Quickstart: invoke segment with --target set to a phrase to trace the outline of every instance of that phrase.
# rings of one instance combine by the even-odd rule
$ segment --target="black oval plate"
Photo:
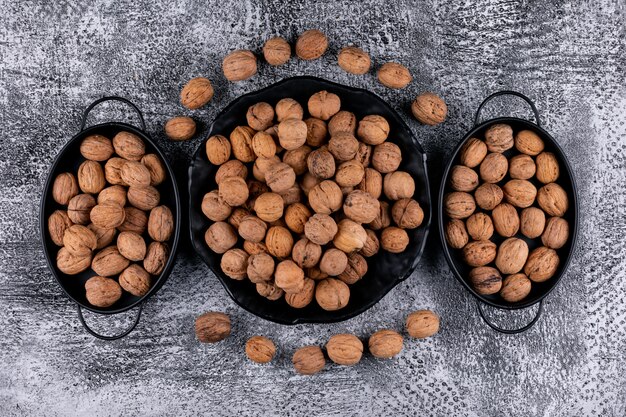
[[[507,117],[501,117],[484,122],[470,131],[456,147],[443,174],[438,201],[438,223],[441,240],[445,256],[456,278],[479,300],[494,307],[512,310],[526,308],[539,302],[544,298],[555,288],[565,272],[570,262],[577,239],[579,224],[579,212],[576,188],[573,172],[567,159],[562,149],[549,133],[534,123],[523,119]],[[472,137],[484,138],[485,132],[492,124],[503,123],[510,125],[514,132],[527,129],[532,131],[539,135],[544,142],[546,151],[554,153],[559,161],[560,168],[560,175],[557,183],[566,191],[569,201],[569,208],[563,217],[567,220],[570,226],[570,236],[566,244],[557,251],[560,261],[557,271],[553,277],[542,283],[533,282],[530,294],[521,301],[513,303],[507,302],[497,294],[491,295],[482,295],[476,292],[469,281],[469,273],[472,268],[465,264],[462,257],[462,251],[454,249],[449,246],[445,237],[445,221],[443,211],[443,197],[446,192],[450,191],[448,187],[450,168],[459,163],[459,152],[464,143]],[[530,251],[537,247],[542,246],[537,239],[528,239],[519,233],[515,236],[526,241]],[[494,233],[493,242],[499,245],[505,239]],[[503,154],[509,158],[515,154],[515,150],[511,149]],[[539,189],[543,185],[534,178],[530,181]],[[499,184],[501,186],[511,178],[507,175]]]
[[[382,252],[368,259],[369,270],[362,280],[351,286],[351,297],[347,306],[341,310],[333,312],[323,310],[314,302],[302,309],[293,309],[282,299],[275,301],[267,300],[256,292],[255,286],[247,280],[238,281],[228,278],[220,269],[221,255],[213,253],[204,242],[204,233],[211,223],[201,211],[201,204],[204,194],[217,187],[214,178],[217,168],[208,162],[205,150],[205,141],[198,147],[189,169],[189,214],[191,239],[198,254],[220,280],[229,294],[237,304],[255,315],[274,322],[286,324],[334,322],[346,320],[359,314],[371,307],[396,285],[407,278],[417,265],[425,244],[431,221],[431,205],[426,165],[426,156],[417,140],[408,127],[396,112],[378,96],[366,90],[349,87],[314,77],[303,76],[286,79],[261,90],[247,94],[230,103],[216,118],[206,138],[219,133],[226,136],[238,125],[246,125],[245,115],[249,106],[262,101],[275,105],[281,98],[292,97],[305,106],[309,97],[317,91],[324,90],[337,94],[342,99],[342,109],[352,111],[359,119],[369,114],[380,114],[388,120],[391,128],[390,141],[396,143],[401,149],[404,158],[399,169],[409,172],[416,181],[416,199],[424,210],[424,222],[419,228],[409,231],[410,243],[405,252],[398,254]]]
[[[144,131],[126,123],[110,122],[88,127],[76,134],[64,147],[59,153],[52,166],[45,185],[40,212],[40,227],[44,250],[49,267],[57,281],[64,291],[71,299],[82,307],[91,311],[102,314],[116,314],[130,309],[147,299],[157,292],[167,279],[173,266],[180,234],[181,213],[180,198],[174,174],[167,160],[162,152]],[[56,255],[60,248],[51,241],[47,228],[47,219],[53,211],[64,208],[56,203],[52,197],[51,191],[54,180],[59,173],[66,172],[76,173],[79,166],[84,160],[80,152],[80,144],[84,138],[90,135],[97,134],[111,138],[121,131],[128,131],[138,136],[144,141],[147,153],[155,153],[160,157],[167,170],[168,178],[163,183],[156,187],[161,195],[161,204],[167,205],[172,211],[175,221],[175,230],[173,240],[169,242],[170,248],[170,255],[163,272],[154,280],[149,292],[140,298],[124,291],[120,300],[110,307],[102,308],[91,305],[86,299],[84,285],[87,280],[97,274],[90,269],[76,275],[68,275],[61,272],[56,266]]]

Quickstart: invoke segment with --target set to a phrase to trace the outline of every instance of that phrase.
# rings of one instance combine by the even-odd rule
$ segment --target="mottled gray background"
[[[92,7],[64,1],[0,1],[0,127],[0,416],[37,415],[315,415],[626,416],[626,171],[625,8],[623,0],[585,1],[400,1],[388,4],[374,0],[352,3],[329,0],[313,2],[198,1],[97,1]],[[188,113],[178,103],[179,88],[192,76],[205,75],[215,83],[216,96],[208,106],[191,114],[205,126],[234,98],[294,74],[310,74],[369,89],[384,97],[403,115],[429,154],[434,188],[445,157],[471,126],[476,108],[486,95],[504,88],[522,91],[535,100],[547,130],[563,145],[577,176],[582,213],[580,240],[573,263],[558,289],[545,301],[545,314],[532,330],[516,337],[497,334],[479,320],[474,300],[453,278],[434,237],[417,272],[368,312],[341,324],[286,327],[263,321],[237,307],[205,265],[187,248],[181,253],[169,281],[146,305],[141,323],[127,339],[111,343],[95,340],[80,327],[74,305],[63,295],[46,266],[38,233],[38,205],[49,165],[64,143],[78,130],[81,112],[89,102],[105,94],[125,95],[143,108],[149,131],[181,172],[204,135],[185,143],[169,143],[161,128],[168,117]],[[289,356],[298,345],[324,343],[332,333],[350,331],[364,337],[380,327],[401,328],[405,315],[414,308],[432,308],[442,316],[441,333],[425,341],[409,341],[399,358],[382,362],[369,357],[350,369],[330,365],[313,378],[295,375]],[[330,51],[318,62],[291,61],[279,70],[262,64],[253,80],[228,84],[219,71],[222,57],[235,47],[258,50],[266,38],[279,34],[293,40],[300,31],[318,26],[330,37]],[[353,42],[371,53],[375,67],[390,59],[407,64],[416,79],[406,90],[392,91],[376,83],[374,71],[362,77],[347,75],[336,66],[336,50]],[[227,312],[233,318],[234,335],[218,345],[200,345],[193,337],[194,316],[210,308]],[[423,127],[410,118],[406,106],[417,93],[431,89],[447,99],[450,119],[437,128]],[[243,344],[253,333],[271,336],[280,347],[276,361],[268,366],[255,365],[244,359]],[[495,103],[492,114],[531,116],[521,101],[511,99]],[[101,109],[93,121],[124,117],[128,111],[116,106]],[[112,321],[89,315],[88,320],[103,330],[127,323],[129,316]],[[505,313],[491,312],[504,324],[517,322]],[[517,312],[520,324],[531,315]]]

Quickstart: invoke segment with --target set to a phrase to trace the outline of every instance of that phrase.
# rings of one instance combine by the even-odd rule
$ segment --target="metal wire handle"
[[[145,122],[141,112],[137,106],[127,99],[122,97],[116,96],[109,96],[107,97],[103,97],[95,101],[90,105],[87,108],[83,114],[80,129],[81,131],[84,130],[86,124],[87,118],[92,109],[99,104],[108,101],[118,101],[126,104],[130,106],[135,111],[139,118],[142,132],[146,130]]]
[[[102,340],[111,341],[119,339],[124,337],[130,333],[136,327],[139,322],[144,304],[145,303],[141,303],[138,308],[136,316],[134,322],[130,326],[120,334],[108,336],[99,334],[88,326],[83,316],[81,305],[77,305],[79,319],[84,328],[93,336],[97,338]]]
[[[477,305],[479,313],[481,317],[485,322],[488,325],[493,329],[501,333],[508,334],[518,334],[524,332],[532,327],[538,320],[542,313],[543,309],[543,299],[539,303],[538,309],[535,316],[529,323],[522,327],[517,329],[505,329],[498,326],[490,321],[486,316],[483,309],[481,302],[477,300]]]
[[[481,111],[486,104],[494,98],[504,95],[509,95],[516,96],[523,99],[528,103],[531,108],[533,112],[538,126],[541,126],[541,124],[538,110],[532,100],[531,100],[526,96],[521,93],[514,91],[504,90],[494,93],[486,98],[479,106],[475,117],[474,126],[477,126],[479,124],[480,116]]]

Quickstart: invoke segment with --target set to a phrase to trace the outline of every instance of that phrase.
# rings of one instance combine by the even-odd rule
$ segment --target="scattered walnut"
[[[341,365],[349,366],[357,364],[361,359],[363,352],[363,343],[356,336],[349,334],[336,334],[331,337],[326,345],[326,350],[330,359],[335,363]]]
[[[412,81],[412,77],[408,69],[404,66],[398,63],[392,62],[388,62],[381,66],[381,67],[378,71],[378,79],[380,83],[389,88],[400,89],[404,88]]]
[[[257,71],[257,61],[255,56],[250,50],[236,50],[227,55],[223,60],[222,65],[224,76],[230,81],[240,81],[245,80],[253,76]]]
[[[219,312],[207,312],[197,317],[195,323],[195,329],[196,337],[200,342],[207,343],[215,343],[224,339],[230,335],[231,331],[231,323],[229,318],[226,314]]]
[[[349,46],[341,49],[338,55],[338,65],[345,71],[352,74],[361,75],[366,73],[369,71],[371,64],[371,60],[368,54],[358,47]]]
[[[245,352],[248,358],[253,362],[262,364],[269,363],[274,357],[276,353],[276,346],[269,338],[261,336],[252,336],[246,343],[245,348]]]
[[[166,134],[171,140],[178,141],[184,141],[188,140],[192,138],[196,132],[196,124],[194,120],[190,117],[186,116],[180,116],[169,119],[166,123],[164,128]]]
[[[305,60],[312,60],[320,58],[325,52],[328,46],[328,39],[321,31],[313,29],[314,30],[308,30],[304,32],[298,37],[295,48],[298,57]]]
[[[400,353],[403,348],[403,337],[398,333],[396,331],[384,329],[385,330],[380,330],[371,335],[368,342],[368,346],[371,354],[377,358],[386,359],[392,358]]]
[[[322,350],[317,346],[306,346],[297,350],[292,357],[292,362],[296,371],[300,374],[305,375],[313,375],[323,370],[325,363],[325,359]]]
[[[275,66],[279,66],[284,64],[290,59],[291,55],[291,48],[288,42],[284,39],[280,37],[275,37],[266,41],[263,47],[263,54],[266,61],[271,65]]]
[[[439,331],[440,325],[440,320],[438,315],[430,310],[418,310],[409,314],[407,317],[405,326],[408,333],[411,337],[421,339],[431,337]]]
[[[182,105],[187,108],[192,110],[197,109],[207,104],[212,98],[214,94],[214,90],[209,79],[198,77],[190,80],[183,88],[180,94],[180,100]]]
[[[431,92],[427,92],[418,95],[411,105],[412,114],[422,124],[433,126],[442,123],[445,119],[447,115],[447,106],[443,99]]]

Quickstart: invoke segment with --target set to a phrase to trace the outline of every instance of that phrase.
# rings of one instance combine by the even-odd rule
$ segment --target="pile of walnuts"
[[[450,219],[446,226],[446,238],[451,247],[462,251],[465,262],[472,267],[469,278],[475,290],[480,294],[486,295],[499,293],[502,298],[509,302],[521,301],[530,293],[532,284],[546,281],[556,273],[560,260],[556,251],[565,245],[569,237],[569,224],[563,217],[569,206],[567,194],[558,183],[560,168],[557,158],[553,153],[544,151],[544,142],[537,134],[529,130],[524,130],[514,133],[510,125],[494,124],[485,131],[484,141],[477,138],[469,138],[460,151],[459,164],[451,168],[449,186],[453,190],[444,197],[444,212]],[[540,246],[530,251],[527,241],[540,240]],[[499,246],[492,241],[495,231],[503,240]],[[508,158],[502,152],[513,154]],[[517,152],[509,151],[514,147]]]
[[[367,259],[382,249],[396,254],[404,251],[410,241],[406,230],[420,227],[424,215],[419,203],[413,199],[415,184],[410,174],[398,170],[402,159],[400,148],[388,140],[390,125],[381,115],[369,115],[358,121],[353,113],[341,109],[340,97],[326,90],[312,94],[307,104],[308,118],[300,103],[290,98],[282,99],[273,106],[263,102],[252,105],[246,113],[247,126],[237,126],[227,137],[220,135],[211,136],[205,145],[209,162],[219,166],[215,178],[218,188],[207,193],[202,200],[202,212],[213,222],[205,233],[206,244],[216,253],[221,254],[221,270],[234,280],[249,279],[263,297],[276,301],[283,296],[290,307],[303,308],[315,298],[321,308],[331,311],[346,307],[350,296],[350,286],[367,274]]]
[[[66,172],[57,175],[53,183],[52,197],[59,206],[48,218],[48,231],[51,241],[59,247],[56,258],[57,269],[66,274],[75,275],[92,268],[94,275],[85,282],[86,297],[89,303],[97,307],[109,307],[119,300],[124,290],[135,296],[144,296],[152,285],[151,275],[159,275],[163,270],[167,261],[169,249],[167,243],[174,231],[174,221],[172,213],[168,207],[160,204],[160,193],[156,187],[166,179],[166,171],[158,155],[145,153],[145,143],[133,133],[121,131],[111,139],[97,134],[86,137],[81,143],[80,152],[84,159],[76,173]]]

